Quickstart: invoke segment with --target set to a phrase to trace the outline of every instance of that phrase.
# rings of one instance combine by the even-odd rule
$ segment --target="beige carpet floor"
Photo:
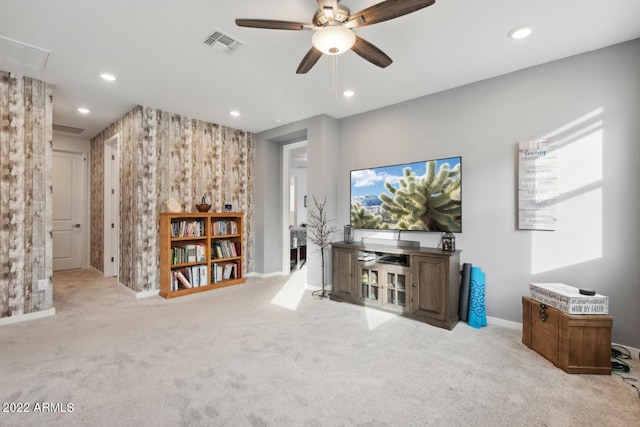
[[[29,413],[0,412],[1,426],[442,426],[640,426],[640,399],[636,391],[617,376],[568,375],[522,345],[520,331],[490,325],[477,331],[461,322],[451,331],[363,307],[313,298],[301,274],[267,279],[249,278],[246,284],[171,300],[154,297],[138,300],[123,287],[93,271],[79,270],[54,273],[55,316],[0,327],[0,400],[5,410],[17,409],[8,403],[28,405]],[[42,411],[45,403],[57,412]],[[629,375],[638,377],[637,367]]]

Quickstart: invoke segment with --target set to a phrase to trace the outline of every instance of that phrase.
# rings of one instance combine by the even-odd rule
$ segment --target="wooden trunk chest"
[[[522,342],[528,347],[532,349],[568,373],[597,374],[611,374],[611,336],[612,318],[607,315],[571,315],[551,307],[546,306],[528,297],[523,297],[523,329]]]

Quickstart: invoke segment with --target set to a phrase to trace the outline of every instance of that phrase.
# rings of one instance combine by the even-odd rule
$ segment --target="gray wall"
[[[326,195],[327,199],[327,210],[329,218],[336,219],[336,198],[337,182],[336,175],[338,148],[338,121],[326,115],[322,115],[264,132],[255,135],[256,149],[255,181],[256,185],[256,233],[255,245],[256,249],[255,272],[263,274],[281,273],[282,267],[282,171],[282,147],[286,144],[307,140],[308,162],[307,191],[310,209],[313,204],[313,194],[321,201]],[[308,283],[319,286],[321,282],[320,254],[317,247],[308,241]],[[326,269],[331,268],[328,262]]]
[[[640,348],[640,283],[636,264],[640,256],[637,213],[640,209],[639,175],[640,99],[640,39],[630,42],[439,93],[341,120],[337,202],[338,224],[347,223],[349,211],[349,171],[353,169],[461,155],[463,176],[463,233],[457,235],[457,247],[462,250],[462,261],[482,267],[486,274],[486,303],[488,316],[521,322],[521,296],[528,294],[529,282],[560,282],[594,289],[610,298],[610,315],[614,318],[613,341]],[[560,165],[560,180],[570,187],[562,196],[558,209],[559,225],[555,232],[516,230],[517,141],[540,138],[555,133],[564,148]],[[439,237],[436,233],[403,233],[403,238],[419,240],[426,246],[437,245]]]
[[[309,136],[309,194],[325,192],[335,206],[336,224],[340,227],[349,221],[349,171],[354,169],[462,155],[463,185],[463,232],[457,235],[456,246],[462,250],[462,261],[482,267],[487,276],[486,291],[487,315],[521,323],[521,296],[528,294],[529,282],[561,282],[576,286],[593,288],[610,298],[609,311],[614,320],[613,341],[640,348],[640,281],[635,264],[640,257],[640,238],[637,215],[640,210],[640,193],[635,187],[639,181],[640,97],[640,39],[622,44],[461,87],[337,121],[315,118],[258,134],[256,138],[256,182],[263,187],[256,196],[256,271],[268,273],[280,268],[281,259],[268,259],[276,252],[268,248],[280,243],[280,218],[279,183],[279,138],[303,129],[316,131],[315,144]],[[517,200],[517,142],[554,135],[562,143],[560,177],[567,187],[558,206],[559,220],[558,230],[549,232],[517,230],[516,218]],[[437,246],[440,236],[436,233],[402,233],[405,239],[420,240],[423,246]],[[366,236],[397,238],[396,234],[357,231],[356,239]],[[309,270],[309,282],[318,283],[319,270]],[[336,184],[335,199],[331,199],[331,186]]]

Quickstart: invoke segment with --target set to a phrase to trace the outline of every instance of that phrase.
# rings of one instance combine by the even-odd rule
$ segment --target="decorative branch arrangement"
[[[307,235],[307,239],[317,246],[318,246],[321,253],[322,283],[322,290],[313,292],[313,295],[319,295],[321,299],[330,295],[325,288],[325,250],[333,242],[337,229],[332,223],[333,221],[328,218],[326,208],[327,199],[325,195],[322,203],[318,202],[314,194],[313,199],[314,207],[308,212]]]

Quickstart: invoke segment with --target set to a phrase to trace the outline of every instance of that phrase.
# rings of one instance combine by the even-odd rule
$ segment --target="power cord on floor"
[[[613,373],[621,377],[623,381],[635,389],[640,399],[640,388],[631,382],[638,382],[636,378],[625,376],[618,372],[630,372],[632,367],[624,360],[631,360],[632,358],[630,351],[624,347],[619,345],[613,345],[611,348],[611,368]]]

